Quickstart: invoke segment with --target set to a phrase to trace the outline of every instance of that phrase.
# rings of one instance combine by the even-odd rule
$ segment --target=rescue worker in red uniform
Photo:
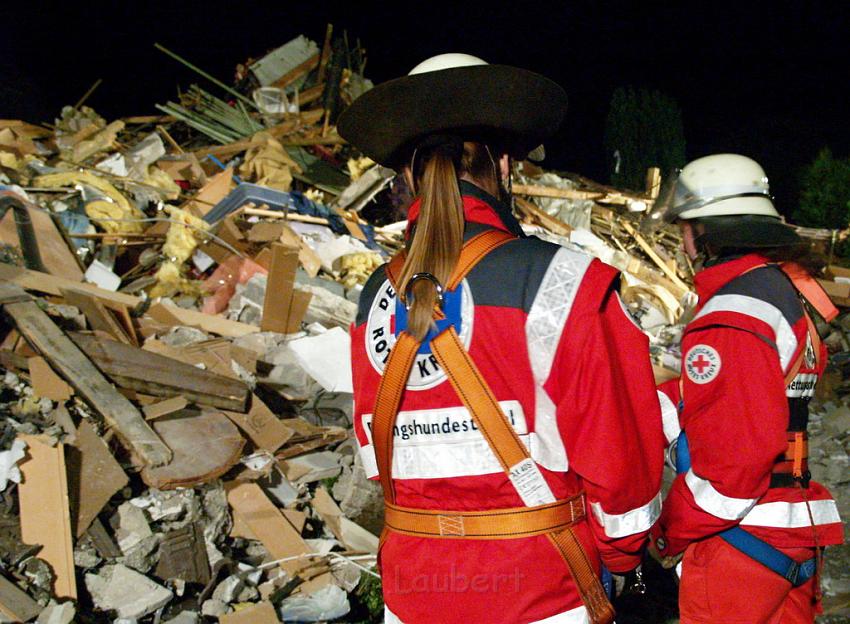
[[[339,119],[338,133],[374,160],[403,172],[417,197],[410,208],[406,252],[375,272],[365,285],[351,332],[356,434],[367,474],[384,480],[387,515],[379,558],[388,623],[568,623],[611,622],[611,611],[597,578],[602,562],[614,573],[625,574],[639,566],[649,528],[659,515],[663,438],[647,340],[625,310],[618,294],[618,271],[583,254],[524,235],[504,198],[511,156],[524,156],[557,130],[567,109],[564,90],[544,77],[517,68],[491,65],[471,55],[445,54],[424,61],[407,76],[379,85],[356,100]],[[461,381],[449,361],[446,339],[467,365],[468,379]],[[468,251],[483,240],[495,241],[493,248],[466,263]],[[401,381],[391,381],[406,344],[412,345]],[[395,406],[384,421],[386,387],[396,383]],[[488,417],[479,416],[478,392],[490,397]],[[518,461],[504,460],[507,445]],[[451,278],[462,276],[452,291]]]
[[[819,549],[844,540],[835,502],[824,486],[811,480],[806,463],[808,404],[824,365],[825,351],[802,303],[801,294],[828,317],[832,307],[814,280],[797,265],[779,263],[802,249],[797,233],[782,222],[772,203],[764,171],[755,161],[740,155],[718,154],[695,160],[684,168],[668,194],[663,193],[655,216],[680,223],[686,253],[704,263],[694,279],[699,301],[694,319],[686,326],[682,341],[682,377],[662,385],[666,436],[678,446],[679,472],[665,500],[661,517],[652,531],[653,547],[669,566],[682,557],[679,603],[682,623],[813,623],[817,606],[817,574]]]

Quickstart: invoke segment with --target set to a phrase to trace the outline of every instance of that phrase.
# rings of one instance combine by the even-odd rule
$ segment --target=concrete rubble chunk
[[[294,483],[310,483],[324,479],[336,477],[341,472],[340,455],[332,451],[320,451],[303,455],[287,460],[284,471],[288,479]]]
[[[213,600],[217,600],[226,604],[234,602],[245,587],[245,580],[237,575],[231,575],[226,578],[216,586],[212,596]]]
[[[344,515],[373,533],[380,533],[383,520],[383,494],[380,484],[368,479],[361,462],[359,454],[356,454],[352,466],[343,470],[338,479],[334,484],[332,490],[333,497],[337,500]]]
[[[198,613],[187,611],[183,611],[176,616],[167,620],[163,620],[162,624],[198,624],[200,620]]]
[[[137,619],[155,611],[169,602],[172,597],[172,592],[142,575],[121,564],[106,565],[98,574],[86,574],[85,581],[96,607],[102,610],[115,610],[119,617]]]
[[[180,326],[174,328],[161,338],[161,341],[172,347],[185,347],[199,342],[203,342],[210,339],[209,335],[202,331],[192,327],[184,327]]]
[[[74,621],[76,610],[73,603],[69,602],[58,604],[51,602],[39,615],[36,624],[69,624]]]
[[[208,617],[213,617],[217,618],[227,613],[229,609],[226,603],[216,599],[211,599],[203,602],[201,609],[201,615]]]
[[[110,522],[115,532],[116,540],[123,554],[128,555],[147,538],[153,535],[145,515],[144,511],[130,502],[124,502],[118,509]]]

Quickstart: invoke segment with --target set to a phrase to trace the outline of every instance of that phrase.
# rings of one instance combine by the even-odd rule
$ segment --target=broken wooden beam
[[[14,284],[0,282],[0,302],[21,334],[77,392],[92,408],[96,410],[128,445],[149,465],[159,465],[167,463],[171,457],[171,452],[145,421],[141,413],[124,397],[115,388],[85,355],[33,300],[31,296]]]
[[[555,234],[561,236],[569,236],[573,228],[571,226],[557,218],[550,215],[531,202],[520,197],[515,197],[517,208],[528,218]]]
[[[155,396],[169,398],[179,396],[198,404],[242,412],[246,411],[250,392],[246,384],[241,381],[210,372],[171,358],[112,340],[78,332],[68,334],[78,347],[119,387]]]
[[[109,308],[111,303],[122,304],[132,309],[142,303],[142,298],[119,292],[114,292],[102,289],[92,284],[78,282],[52,275],[6,264],[0,263],[0,283],[8,282],[29,290],[60,296],[62,287],[80,290],[95,296]],[[229,337],[237,337],[260,331],[255,326],[167,304],[161,303],[172,315],[176,322],[185,326],[196,327],[206,332]]]
[[[43,608],[25,592],[12,582],[0,574],[0,613],[7,621],[18,622],[28,622],[37,616]]]
[[[514,184],[512,188],[513,194],[537,197],[542,197],[563,199],[586,200],[597,200],[603,198],[605,193],[589,191],[582,191],[574,189],[566,189],[537,185]]]

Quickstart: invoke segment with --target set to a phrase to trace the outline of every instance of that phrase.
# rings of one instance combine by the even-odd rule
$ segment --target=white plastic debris
[[[335,327],[322,334],[293,341],[289,343],[290,349],[294,352],[299,363],[304,370],[329,392],[353,392],[351,366],[349,354],[350,350],[350,335],[339,327]]]
[[[336,585],[330,585],[307,596],[297,595],[286,598],[280,605],[279,614],[284,622],[315,622],[339,618],[348,614],[350,610],[350,605],[345,591]]]
[[[17,464],[25,455],[26,443],[20,439],[16,439],[9,450],[0,452],[0,492],[5,490],[9,481],[16,483],[21,483],[21,474]]]

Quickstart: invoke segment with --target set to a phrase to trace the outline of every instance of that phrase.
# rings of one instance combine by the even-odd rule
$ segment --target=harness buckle
[[[412,289],[413,285],[417,280],[424,279],[431,282],[435,287],[437,295],[437,305],[442,309],[444,301],[444,290],[442,285],[439,281],[433,274],[425,272],[421,272],[415,274],[409,279],[405,289],[404,298],[405,310],[410,311],[413,299],[412,294]]]
[[[810,470],[806,469],[800,476],[793,476],[794,480],[800,483],[803,488],[808,488],[810,483],[811,478],[812,476]]]
[[[792,585],[796,586],[800,571],[801,565],[795,561],[788,567],[785,577]]]

